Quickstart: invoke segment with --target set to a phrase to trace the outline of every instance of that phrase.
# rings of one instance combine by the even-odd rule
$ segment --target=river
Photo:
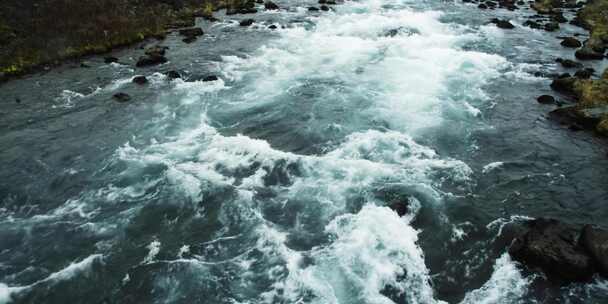
[[[331,12],[308,12],[312,2],[287,0],[276,3],[287,10],[257,13],[252,27],[239,27],[238,20],[251,16],[219,16],[222,22],[198,21],[206,35],[188,46],[172,34],[162,44],[168,46],[169,64],[137,70],[133,63],[143,51],[136,47],[114,51],[120,63],[104,64],[101,57],[86,58],[88,68],[69,62],[55,69],[6,83],[0,89],[0,304],[11,303],[608,303],[608,280],[600,278],[559,288],[514,263],[506,252],[510,241],[508,224],[545,215],[576,224],[604,224],[608,214],[608,164],[606,141],[584,132],[573,132],[546,118],[551,106],[537,104],[536,97],[549,92],[550,79],[540,75],[564,72],[554,61],[555,57],[573,58],[572,52],[562,49],[555,37],[583,31],[566,25],[559,33],[550,34],[520,26],[533,11],[482,11],[471,5],[447,1],[359,0],[336,5]],[[496,16],[513,19],[514,30],[502,30],[487,21]],[[396,202],[407,203],[408,213],[401,218],[387,206]],[[127,92],[133,100],[120,104],[111,98],[116,92]],[[145,74],[151,81],[142,87],[130,82],[134,75]],[[171,80],[158,71],[179,70],[184,79]],[[200,81],[207,75],[218,75],[217,81]]]

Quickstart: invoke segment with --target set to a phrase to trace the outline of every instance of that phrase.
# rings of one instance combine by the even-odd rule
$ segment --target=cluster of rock
[[[529,6],[538,13],[532,16],[522,25],[551,32],[559,29],[561,24],[568,22],[573,25],[581,27],[589,31],[590,35],[589,39],[582,41],[575,37],[559,37],[561,40],[560,45],[566,48],[576,49],[574,56],[577,60],[601,60],[607,57],[605,55],[608,45],[608,0],[596,0],[585,3],[573,0],[536,0]],[[574,74],[549,75],[554,78],[550,88],[577,102],[574,106],[564,107],[551,112],[550,116],[559,122],[568,126],[572,130],[593,129],[604,135],[608,135],[608,70],[598,79],[591,79],[596,71],[592,68],[586,68],[582,63],[575,60],[559,58],[555,62],[566,69],[575,69]],[[520,1],[506,0],[497,2],[489,1],[481,2],[477,7],[484,9],[505,8],[512,11],[527,3]],[[537,98],[538,103],[557,105],[561,107],[564,103],[549,95],[542,95]],[[502,29],[512,29],[516,27],[508,20],[495,18],[489,21]],[[564,15],[564,10],[577,11],[576,17],[569,21]],[[463,2],[474,2],[478,0],[463,0]]]
[[[608,276],[608,231],[588,225],[578,229],[574,226],[553,219],[539,218],[525,223],[525,232],[514,239],[509,249],[509,253],[513,259],[525,265],[532,270],[539,269],[552,281],[563,284],[579,281],[588,281],[596,274]]]
[[[277,4],[271,1],[257,0],[239,0],[231,2],[225,6],[226,10],[226,15],[245,14],[257,13],[256,4],[263,4],[265,10],[279,10],[280,8]],[[168,62],[166,55],[168,47],[159,45],[155,45],[145,49],[144,55],[138,58],[135,66],[141,68],[162,64]],[[194,27],[193,22],[189,21],[183,24],[179,23],[174,24],[179,35],[184,37],[182,41],[189,44],[195,42],[200,37],[204,35],[204,31],[199,27]],[[336,5],[336,0],[319,0],[320,8],[314,7],[309,7],[308,11],[330,11],[329,5]],[[114,95],[113,99],[119,102],[127,102],[132,99],[128,94],[120,92]],[[132,82],[138,85],[145,85],[149,82],[147,76],[139,75],[133,78]],[[168,71],[163,73],[169,79],[175,79],[182,78],[182,75],[176,71]],[[253,25],[256,21],[250,17],[239,21],[240,26],[245,27]],[[210,75],[197,80],[205,82],[220,80],[216,75]],[[197,15],[211,21],[218,21],[211,13],[202,13]],[[118,63],[119,59],[115,57],[109,56],[104,59],[104,63]],[[267,27],[273,30],[279,28],[274,24]]]

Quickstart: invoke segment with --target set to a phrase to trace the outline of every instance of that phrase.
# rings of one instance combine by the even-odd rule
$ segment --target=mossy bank
[[[168,29],[194,25],[195,16],[211,19],[214,11],[223,8],[236,10],[251,6],[254,2],[243,0],[44,0],[8,0],[3,3],[0,13],[0,81],[33,71],[42,66],[56,64],[66,59],[87,55],[107,52],[114,48],[131,44],[152,37],[162,39]]]

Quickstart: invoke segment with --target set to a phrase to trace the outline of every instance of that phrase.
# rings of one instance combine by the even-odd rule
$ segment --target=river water
[[[551,106],[537,104],[535,97],[549,92],[549,79],[534,74],[564,72],[554,62],[555,56],[573,58],[572,52],[562,50],[556,37],[581,31],[566,25],[560,33],[548,34],[520,26],[532,12],[483,11],[460,3],[436,1],[359,0],[343,3],[330,12],[309,12],[305,1],[277,2],[288,11],[258,13],[253,27],[238,27],[238,20],[249,16],[220,16],[225,21],[214,23],[200,22],[207,35],[188,46],[172,35],[162,44],[169,46],[167,65],[145,69],[133,69],[135,59],[143,52],[139,47],[115,51],[121,63],[106,65],[100,57],[87,58],[88,68],[68,63],[54,70],[6,83],[0,89],[0,303],[608,303],[608,280],[559,287],[515,264],[506,253],[510,240],[508,224],[546,215],[576,224],[589,223],[604,225],[608,214],[608,162],[605,141],[586,133],[573,132],[545,118]],[[486,23],[494,16],[514,18],[515,30],[504,31]],[[408,201],[408,213],[401,218],[386,205]],[[134,98],[126,104],[113,101],[111,95],[124,91]],[[136,74],[149,75],[150,83],[142,87],[130,82]],[[184,79],[171,80],[157,71],[180,70]],[[218,81],[199,81],[206,75],[219,75]]]

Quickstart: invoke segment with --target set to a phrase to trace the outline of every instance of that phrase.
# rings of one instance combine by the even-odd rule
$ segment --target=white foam
[[[510,258],[510,256],[505,252],[496,262],[493,273],[489,280],[480,288],[467,293],[461,304],[484,304],[507,303],[518,303],[526,294],[528,287],[531,282],[531,279],[523,277],[516,265]]]
[[[400,218],[388,208],[371,205],[366,205],[359,213],[339,216],[327,225],[326,231],[334,241],[329,246],[317,248],[311,254],[314,264],[304,268],[288,267],[289,274],[286,280],[280,284],[275,284],[275,288],[283,289],[287,300],[294,302],[305,294],[314,294],[314,303],[348,303],[360,301],[367,303],[394,303],[381,292],[389,285],[403,294],[409,303],[439,303],[433,297],[428,270],[425,266],[422,250],[416,245],[418,232],[409,225],[409,218]]]
[[[144,259],[142,263],[145,264],[153,262],[160,251],[161,246],[161,242],[157,241],[159,240],[155,240],[148,244],[147,248],[149,251],[147,255]]]
[[[65,268],[57,272],[53,273],[46,278],[45,281],[62,281],[71,279],[77,275],[90,270],[91,267],[94,263],[103,259],[103,254],[94,254],[89,256],[83,260],[79,262],[74,262],[69,265]]]
[[[504,164],[504,162],[493,162],[484,166],[482,170],[482,173],[485,174],[489,173],[489,172],[502,167]]]

